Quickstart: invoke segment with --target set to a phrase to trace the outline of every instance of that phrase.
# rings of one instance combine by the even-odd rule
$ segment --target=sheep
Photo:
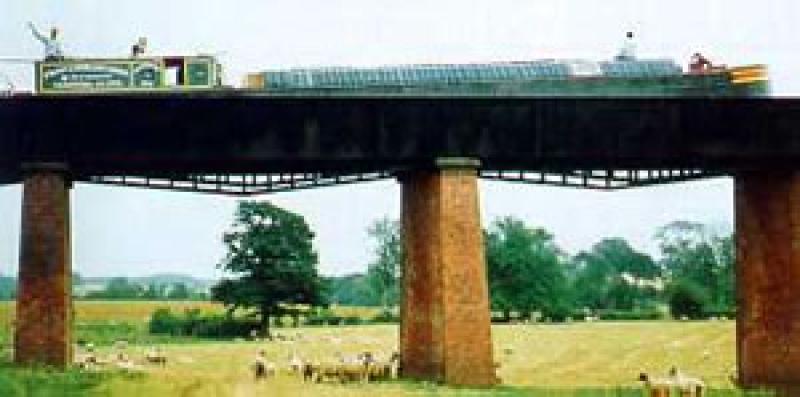
[[[337,371],[339,380],[343,383],[350,381],[357,381],[366,382],[368,379],[368,368],[365,364],[359,363],[341,363],[337,365]]]
[[[134,371],[142,369],[138,366],[132,361],[126,357],[123,359],[118,360],[114,363],[118,369],[120,369],[128,371]]]
[[[99,363],[96,357],[93,353],[89,352],[89,353],[80,354],[76,354],[74,358],[74,364],[78,366],[78,368],[86,370],[93,370]]]
[[[105,364],[107,363],[98,359],[95,353],[94,349],[94,345],[91,343],[86,343],[82,345],[85,347],[85,352],[83,353],[76,354],[74,358],[74,363],[81,369],[90,370],[94,369],[98,365]]]
[[[167,357],[159,347],[155,347],[148,350],[145,354],[145,361],[149,363],[156,364],[160,364],[161,366],[165,366],[167,362]]]
[[[359,381],[364,382],[394,379],[398,377],[400,369],[400,355],[395,351],[387,361],[376,360],[374,355],[370,352],[364,352],[349,358],[337,352],[336,355],[338,363],[314,363],[300,360],[296,355],[290,356],[291,368],[294,372],[295,365],[301,364],[299,371],[302,375],[304,381],[313,381],[318,383],[328,380],[335,380],[342,383]]]
[[[350,381],[368,381],[368,362],[372,361],[371,353],[360,354],[354,359],[347,359],[342,354],[337,352],[338,363],[320,364],[306,363],[303,368],[303,376],[304,380],[313,380],[318,383],[328,379],[335,379],[342,383]]]
[[[289,372],[296,375],[302,372],[304,363],[302,359],[297,354],[293,352],[293,353],[289,355]]]
[[[735,365],[728,370],[728,379],[734,387],[735,386],[739,386],[738,368]]]
[[[642,372],[639,376],[638,380],[644,383],[646,388],[649,392],[649,397],[669,397],[670,391],[673,387],[672,379],[660,378],[654,378],[650,377],[647,373]]]
[[[270,377],[275,375],[275,366],[271,363],[266,360],[265,352],[262,349],[258,354],[253,365],[255,379],[258,380]]]
[[[309,362],[304,362],[301,370],[303,377],[303,381],[310,381],[315,380],[315,374],[319,373],[319,367]]]
[[[399,372],[400,356],[398,352],[394,352],[388,362],[381,362],[375,361],[368,363],[367,376],[368,381],[397,379]]]
[[[650,392],[650,397],[669,397],[671,389],[678,389],[683,397],[702,397],[705,384],[702,380],[684,375],[676,367],[672,367],[669,371],[668,377],[664,378],[653,378],[644,373],[640,373],[639,380],[644,382]]]
[[[321,364],[309,363],[304,363],[303,370],[303,377],[304,381],[312,381],[319,383],[327,379],[333,378],[334,379],[341,380],[340,373],[340,369],[338,364],[330,364],[332,363]]]
[[[705,384],[701,379],[688,376],[680,372],[676,367],[672,367],[669,372],[669,376],[672,378],[675,385],[681,392],[683,396],[690,397],[702,397],[705,388]]]

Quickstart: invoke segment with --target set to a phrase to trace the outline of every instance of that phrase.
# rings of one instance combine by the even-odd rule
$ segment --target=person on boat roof
[[[698,52],[697,52],[690,58],[689,71],[690,73],[695,74],[703,73],[712,69],[713,65],[709,60]]]
[[[145,37],[140,37],[136,43],[132,46],[131,54],[133,58],[137,58],[143,56],[146,51],[147,47],[147,38]]]
[[[626,34],[626,38],[618,54],[615,58],[616,61],[634,61],[636,58],[636,44],[634,40],[634,36],[633,32],[629,31]]]

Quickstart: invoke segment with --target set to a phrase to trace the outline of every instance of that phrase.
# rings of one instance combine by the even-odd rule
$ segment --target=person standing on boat
[[[633,32],[629,31],[626,34],[626,38],[618,54],[615,58],[615,60],[620,61],[634,61],[636,58],[636,44],[634,40],[634,36]]]
[[[147,37],[140,37],[137,41],[132,47],[131,52],[131,56],[134,58],[142,57],[145,53],[147,49]]]
[[[44,47],[45,61],[54,61],[63,60],[64,56],[61,43],[59,36],[59,30],[55,27],[50,28],[49,36],[45,35],[38,30],[32,22],[28,22],[28,26],[35,38],[43,44]]]
[[[689,71],[692,74],[701,74],[711,70],[713,66],[711,62],[699,52],[697,52],[690,58]]]

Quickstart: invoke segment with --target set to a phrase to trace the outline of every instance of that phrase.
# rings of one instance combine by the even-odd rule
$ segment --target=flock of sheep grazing
[[[355,382],[371,382],[397,379],[400,373],[400,355],[396,352],[380,358],[368,350],[351,357],[337,352],[328,361],[320,360],[314,361],[304,359],[295,352],[290,353],[284,365],[269,361],[264,350],[259,350],[249,369],[257,381],[274,377],[280,372],[286,373],[308,382],[322,382],[331,381],[340,383]],[[167,356],[160,347],[149,347],[141,359],[135,362],[126,351],[127,343],[123,341],[115,342],[111,354],[102,358],[97,355],[92,344],[86,344],[76,347],[75,363],[78,367],[88,370],[107,368],[117,368],[127,370],[143,369],[142,365],[151,365],[166,366],[168,361]],[[686,375],[673,366],[665,377],[654,377],[642,372],[637,379],[643,383],[650,397],[669,397],[675,390],[683,397],[704,397],[705,383],[697,378]],[[503,350],[506,354],[512,354],[513,350],[507,348]]]
[[[400,358],[398,353],[393,353],[388,359],[382,360],[377,358],[370,352],[364,352],[352,357],[347,357],[337,352],[335,360],[327,362],[315,362],[304,360],[295,353],[289,355],[287,370],[294,375],[301,376],[304,381],[319,382],[327,381],[350,382],[367,382],[396,379],[399,373]],[[266,360],[264,351],[260,351],[253,365],[253,369],[256,379],[267,378],[276,374],[276,365]]]
[[[276,376],[279,370],[310,382],[336,381],[341,383],[350,382],[371,382],[385,380],[397,379],[400,369],[400,356],[396,352],[384,358],[379,357],[371,352],[363,352],[351,357],[338,353],[334,355],[333,359],[326,361],[314,361],[302,359],[298,354],[293,352],[289,356],[285,366],[280,366],[268,360],[265,350],[259,350],[250,368],[256,380],[266,379]],[[167,356],[160,347],[149,347],[140,360],[134,360],[127,351],[127,343],[123,341],[117,341],[112,348],[112,353],[102,356],[97,354],[92,343],[77,345],[74,363],[78,368],[89,370],[97,370],[107,368],[114,368],[126,370],[139,370],[150,364],[162,366],[166,366],[168,361]]]
[[[100,356],[96,353],[94,345],[90,343],[79,345],[75,347],[76,353],[74,357],[73,363],[79,368],[87,370],[95,370],[105,368],[115,368],[127,370],[136,370],[141,368],[131,356],[126,352],[127,342],[123,341],[116,341],[113,347],[114,353],[103,357]],[[168,363],[166,355],[160,347],[150,347],[145,353],[143,358],[144,363],[164,366]]]

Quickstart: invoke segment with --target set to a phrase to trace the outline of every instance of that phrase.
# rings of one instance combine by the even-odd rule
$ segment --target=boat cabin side
[[[62,60],[37,62],[35,66],[36,94],[63,94],[161,91],[208,89],[220,87],[222,78],[222,67],[213,56],[169,56],[159,57],[104,59],[70,58]]]

